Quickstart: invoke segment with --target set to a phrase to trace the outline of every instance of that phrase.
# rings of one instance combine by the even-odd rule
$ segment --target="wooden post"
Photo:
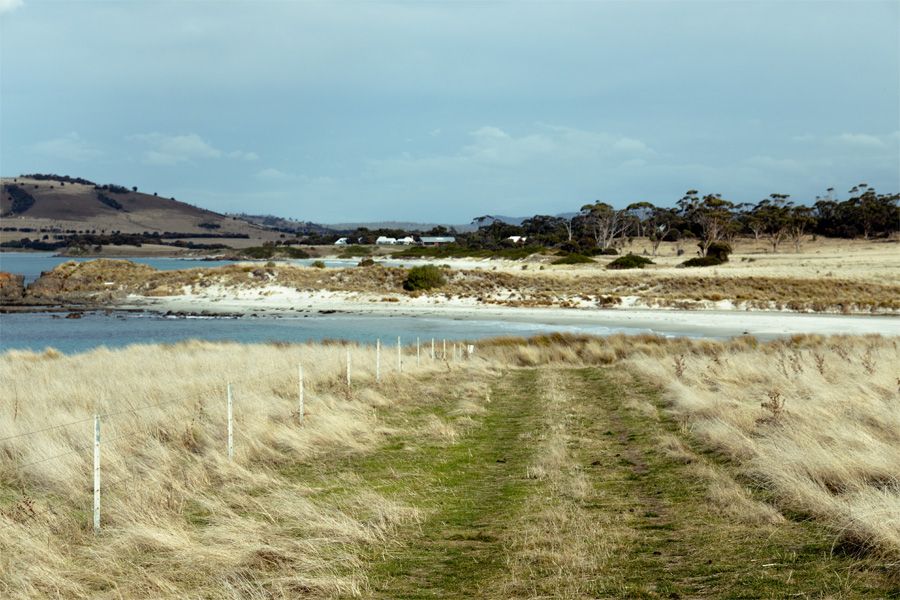
[[[380,371],[380,358],[381,348],[380,339],[376,339],[376,382],[381,382]]]
[[[99,533],[100,529],[100,433],[100,415],[94,414],[94,443],[93,466],[93,529],[95,533]]]
[[[233,460],[234,451],[233,434],[233,396],[232,385],[230,382],[227,386],[227,455],[229,460]]]
[[[435,340],[433,337],[431,340],[431,360],[434,361],[435,359]]]
[[[397,341],[397,367],[398,373],[402,373],[402,352],[401,339],[399,335]]]
[[[418,336],[416,339],[416,366],[419,367],[421,363],[420,356],[420,340]]]
[[[346,351],[346,383],[348,387],[351,386],[351,355],[349,346]]]
[[[446,339],[443,339],[442,359],[445,360],[447,359],[447,354]]]
[[[302,423],[304,419],[305,412],[304,401],[304,382],[302,362],[298,366],[298,388],[299,396],[298,409],[299,421]]]

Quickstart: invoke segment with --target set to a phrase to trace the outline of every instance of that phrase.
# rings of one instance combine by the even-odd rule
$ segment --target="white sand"
[[[766,337],[804,333],[835,334],[865,334],[900,335],[900,317],[867,315],[804,314],[791,312],[737,310],[728,302],[717,303],[708,310],[686,311],[673,309],[641,308],[629,299],[623,307],[606,309],[592,308],[526,308],[483,305],[472,299],[450,299],[425,296],[414,298],[403,295],[377,295],[362,293],[323,291],[308,292],[275,285],[262,288],[227,288],[214,286],[197,291],[185,290],[184,295],[163,297],[130,296],[121,307],[140,308],[157,312],[222,314],[249,314],[281,316],[325,311],[358,315],[419,317],[539,323],[572,327],[581,326],[636,329],[672,335],[723,336],[749,334]]]

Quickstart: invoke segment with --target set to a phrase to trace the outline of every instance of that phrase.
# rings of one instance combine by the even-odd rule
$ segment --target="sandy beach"
[[[727,301],[712,303],[704,310],[684,310],[641,306],[637,299],[629,299],[618,308],[598,308],[520,307],[484,305],[471,298],[448,298],[424,295],[417,297],[331,291],[301,291],[285,287],[272,285],[260,288],[237,288],[211,287],[177,296],[150,297],[131,295],[117,306],[123,309],[139,309],[162,313],[218,315],[251,314],[262,316],[291,316],[299,314],[344,314],[386,317],[409,317],[487,320],[561,325],[643,329],[680,335],[719,336],[753,335],[765,337],[808,333],[827,334],[861,334],[900,335],[900,318],[891,316],[861,315],[813,314],[784,311],[749,311],[736,309]]]

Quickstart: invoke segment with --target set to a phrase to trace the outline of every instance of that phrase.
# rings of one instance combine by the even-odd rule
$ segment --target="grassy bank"
[[[472,360],[416,361],[414,348],[407,348],[403,374],[393,368],[394,354],[384,353],[380,382],[375,381],[374,349],[334,344],[306,346],[189,343],[74,354],[10,352],[0,358],[0,482],[0,586],[8,598],[59,595],[66,597],[486,597],[887,597],[900,586],[897,510],[900,492],[885,470],[896,463],[896,340],[877,338],[806,338],[760,345],[749,339],[721,343],[641,337],[585,338],[550,336],[531,340],[497,340],[481,344]],[[98,535],[91,532],[91,415],[103,412],[103,527]],[[226,459],[225,382],[234,382],[235,459]],[[775,384],[787,401],[777,416],[762,404]],[[297,362],[304,363],[306,414],[299,422]],[[351,350],[351,385],[346,385],[346,349]]]

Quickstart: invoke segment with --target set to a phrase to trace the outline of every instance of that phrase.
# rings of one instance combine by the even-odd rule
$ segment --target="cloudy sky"
[[[53,172],[138,187],[221,211],[268,213],[323,222],[397,220],[461,223],[483,213],[518,215],[571,211],[598,198],[618,206],[641,200],[671,205],[689,188],[721,193],[733,201],[755,201],[777,191],[807,202],[831,185],[842,191],[863,180],[884,192],[900,189],[900,1],[756,1],[430,2],[150,1],[0,0],[0,173]]]

